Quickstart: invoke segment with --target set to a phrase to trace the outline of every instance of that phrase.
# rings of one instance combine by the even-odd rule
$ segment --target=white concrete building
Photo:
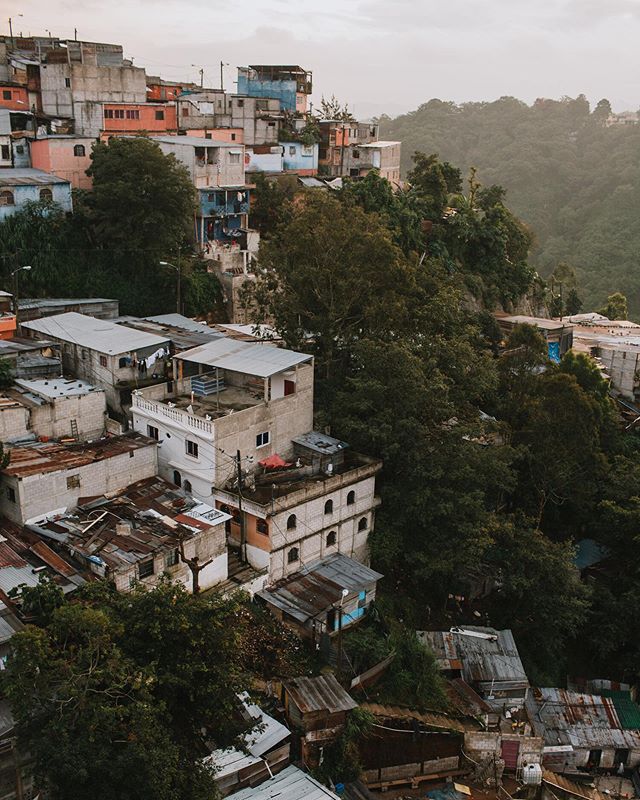
[[[82,380],[60,377],[51,379],[16,380],[15,384],[0,395],[0,441],[9,442],[33,436],[57,439],[70,437],[81,441],[101,437],[105,432],[106,400],[104,391]]]
[[[60,344],[64,371],[74,376],[104,389],[108,406],[121,416],[126,414],[130,404],[132,390],[138,387],[166,381],[165,373],[169,349],[169,339],[120,325],[104,319],[98,319],[74,312],[69,312],[22,323],[21,328],[25,335],[35,338],[46,338]]]
[[[245,186],[244,145],[240,143],[188,136],[155,136],[153,140],[165,154],[172,154],[185,165],[196,188],[229,187]]]
[[[78,505],[81,498],[89,498],[120,491],[130,484],[157,475],[157,442],[135,433],[107,438],[84,444],[40,443],[16,446],[9,449],[10,464],[0,472],[0,513],[16,523],[24,523],[54,512],[61,513]]]

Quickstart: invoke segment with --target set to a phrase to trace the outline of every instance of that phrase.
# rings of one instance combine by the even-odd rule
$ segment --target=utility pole
[[[238,504],[240,520],[240,558],[242,563],[246,563],[246,537],[245,520],[242,505],[242,477],[241,454],[238,448],[236,455],[237,478],[238,486]]]
[[[224,76],[223,69],[224,71],[224,66],[228,66],[227,62],[220,61],[220,88],[224,93]]]
[[[200,88],[203,88],[204,86],[204,69],[202,68],[201,67],[199,71],[200,77]]]

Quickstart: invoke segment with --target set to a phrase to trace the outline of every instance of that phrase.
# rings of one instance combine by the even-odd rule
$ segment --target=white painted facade
[[[245,186],[244,144],[235,142],[228,142],[211,139],[183,136],[155,136],[154,140],[165,154],[172,154],[185,165],[196,188],[225,187],[234,187]]]

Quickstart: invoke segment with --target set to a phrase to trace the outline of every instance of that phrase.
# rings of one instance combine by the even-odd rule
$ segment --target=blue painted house
[[[241,244],[241,240],[248,226],[248,217],[250,204],[249,197],[249,190],[243,186],[230,188],[211,188],[199,189],[199,210],[196,220],[196,237],[199,243],[204,247],[213,242],[220,244]]]
[[[46,201],[55,203],[66,212],[72,212],[71,183],[68,181],[43,171],[31,168],[14,168],[0,170],[0,220],[7,218],[30,202]]]
[[[307,145],[300,142],[283,142],[283,168],[285,172],[293,172],[303,175],[316,175],[318,171],[319,144]]]
[[[296,65],[252,65],[238,68],[238,95],[244,95],[252,97],[275,98],[280,100],[282,109],[291,112],[306,114],[308,97],[312,92],[312,73]]]

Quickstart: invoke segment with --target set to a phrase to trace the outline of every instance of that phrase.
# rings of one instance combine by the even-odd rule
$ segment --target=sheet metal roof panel
[[[383,575],[375,571],[363,564],[337,552],[324,559],[312,563],[300,570],[303,575],[313,573],[331,581],[340,587],[348,589],[350,593],[359,591],[383,578]]]
[[[0,170],[0,185],[4,186],[19,185],[29,186],[30,185],[41,185],[64,184],[70,185],[68,181],[38,169],[28,168],[9,168]]]
[[[148,349],[157,349],[169,346],[169,339],[151,334],[111,322],[107,320],[102,320],[75,312],[65,313],[22,323],[25,328],[102,353],[114,355]]]
[[[230,800],[283,800],[339,800],[336,795],[305,772],[294,766],[290,766],[256,787],[248,787],[228,796]]]
[[[284,683],[286,691],[295,704],[303,714],[316,712],[318,711],[332,713],[351,710],[358,705],[338,682],[334,674],[330,674],[313,677],[300,677]]]
[[[175,356],[174,358],[206,365],[212,367],[265,378],[292,368],[301,363],[311,361],[312,356],[276,347],[268,344],[249,342],[228,338],[221,338],[199,346]]]

